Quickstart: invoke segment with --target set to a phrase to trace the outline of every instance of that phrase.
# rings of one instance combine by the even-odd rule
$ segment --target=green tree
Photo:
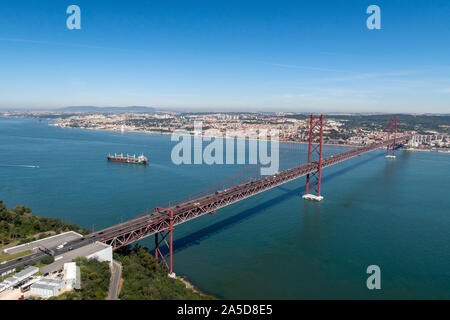
[[[63,300],[104,300],[107,296],[111,274],[108,262],[100,262],[94,259],[87,259],[83,257],[79,257],[74,260],[80,268],[81,280],[81,288],[64,294],[57,297],[54,299]]]
[[[40,234],[37,238],[40,239],[51,234],[42,234],[44,232],[55,232],[57,233],[69,231],[73,231],[84,234],[90,233],[89,231],[73,224],[69,224],[56,218],[46,218],[34,215],[29,208],[22,205],[10,210],[9,211],[0,199],[0,244],[3,246],[17,240],[21,244],[35,240],[34,235]]]
[[[55,260],[53,256],[48,256],[44,257],[41,261],[41,263],[45,264],[46,265],[53,263]]]

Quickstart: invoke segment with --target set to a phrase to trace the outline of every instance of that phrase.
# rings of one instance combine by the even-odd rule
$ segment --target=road
[[[119,291],[122,272],[122,268],[121,264],[114,260],[113,259],[113,263],[111,273],[110,287],[109,288],[107,300],[118,300]]]
[[[46,256],[48,255],[41,251],[35,253],[16,259],[7,262],[7,263],[0,265],[0,275],[13,269],[17,269],[19,267],[25,267],[31,265],[36,264]],[[87,245],[96,241],[93,236],[89,236],[86,238],[84,237],[76,240],[70,241],[66,244],[64,248],[58,250],[56,247],[48,248],[55,251],[55,255],[60,255],[64,253],[68,252]]]
[[[13,254],[21,252],[28,250],[35,251],[37,248],[42,247],[53,248],[65,242],[68,242],[76,240],[82,237],[81,235],[72,231],[70,231],[65,233],[52,236],[25,244],[16,246],[11,248],[4,249],[4,253]]]
[[[15,269],[19,267],[24,267],[38,263],[40,260],[46,256],[46,254],[42,252],[38,252],[13,260],[12,260],[0,265],[0,275],[9,271],[13,269]]]

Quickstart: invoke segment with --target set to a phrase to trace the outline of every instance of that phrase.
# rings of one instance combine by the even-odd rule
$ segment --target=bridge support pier
[[[173,222],[173,211],[169,211],[170,219],[169,229],[165,232],[155,233],[155,258],[159,264],[160,259],[165,265],[169,272],[169,277],[173,278],[177,277],[173,271],[173,229],[174,231]],[[164,255],[161,250],[160,247],[161,244],[165,244],[168,249],[168,253]],[[159,236],[161,233],[161,240],[159,240]]]
[[[324,116],[323,114],[319,116],[310,115],[310,120],[309,137],[308,160],[308,164],[313,163],[317,165],[317,169],[313,173],[306,175],[306,194],[301,197],[306,200],[322,201],[324,197],[320,195],[321,189],[321,180],[322,160],[323,138],[323,130]],[[312,154],[316,154],[319,158],[312,163]],[[316,194],[310,193],[310,191],[315,191]]]
[[[318,196],[311,194],[306,194],[301,197],[305,200],[311,200],[319,202],[323,200],[325,198],[322,196]]]

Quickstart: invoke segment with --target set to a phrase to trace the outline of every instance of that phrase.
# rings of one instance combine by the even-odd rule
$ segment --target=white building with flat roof
[[[96,247],[97,251],[96,251],[91,254],[86,256],[89,259],[95,259],[101,262],[107,261],[111,264],[109,265],[112,266],[113,256],[112,246],[99,242],[96,242]]]
[[[65,277],[66,288],[70,290],[76,289],[80,289],[81,280],[80,273],[80,268],[78,267],[77,266],[75,262],[71,262],[69,263],[65,263],[64,265]]]
[[[1,283],[0,284],[0,292],[6,290],[6,289],[15,285],[30,277],[38,272],[39,272],[39,268],[35,267],[27,267],[29,268],[23,270],[12,276],[6,279]]]
[[[60,291],[64,288],[64,281],[60,280],[52,279],[42,279],[31,285],[30,291],[32,295],[37,295],[43,298],[49,298],[58,295]]]

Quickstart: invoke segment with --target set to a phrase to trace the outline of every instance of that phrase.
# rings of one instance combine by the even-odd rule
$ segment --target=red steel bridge
[[[155,208],[153,212],[148,213],[111,227],[95,232],[87,237],[91,240],[97,240],[112,246],[114,251],[124,246],[155,234],[155,256],[158,261],[163,261],[170,274],[173,274],[173,231],[175,226],[207,214],[215,214],[217,210],[299,178],[306,175],[306,194],[303,198],[319,201],[323,199],[321,195],[321,179],[322,169],[380,148],[386,148],[387,152],[386,157],[395,158],[395,150],[398,145],[403,144],[411,139],[412,135],[397,135],[397,122],[396,118],[391,117],[387,134],[385,140],[366,146],[354,149],[324,158],[322,156],[324,115],[316,116],[310,115],[309,134],[308,162],[290,169],[282,171],[276,174],[255,179],[251,179],[235,185],[229,188],[211,192],[201,192],[197,197]],[[161,245],[166,245],[169,249],[164,256],[161,250]]]

